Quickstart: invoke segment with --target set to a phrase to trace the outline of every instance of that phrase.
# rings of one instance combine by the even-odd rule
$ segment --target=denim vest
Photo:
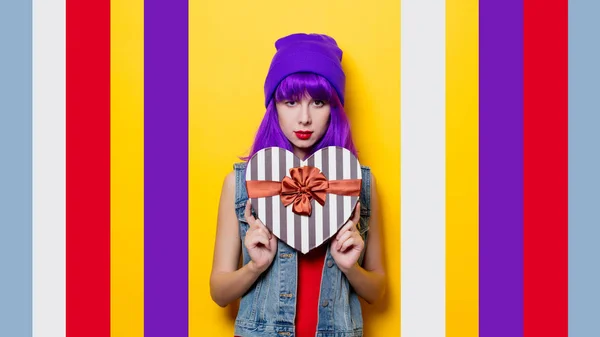
[[[284,242],[278,239],[278,249],[271,265],[257,280],[242,297],[235,324],[234,335],[245,337],[268,337],[295,336],[295,329],[298,253]],[[322,273],[318,312],[317,337],[362,337],[363,320],[358,296],[352,288],[344,273],[338,268],[329,250],[329,241],[326,240],[327,250]],[[239,224],[239,231],[242,245],[243,265],[249,263],[250,257],[244,244],[245,236],[249,226],[244,217],[244,209],[248,198],[245,181],[245,173],[246,163],[234,163],[236,181],[235,206]],[[361,210],[360,222],[357,227],[365,243],[365,248],[359,259],[361,266],[366,247],[370,209],[370,167],[362,166],[362,185],[360,194]]]

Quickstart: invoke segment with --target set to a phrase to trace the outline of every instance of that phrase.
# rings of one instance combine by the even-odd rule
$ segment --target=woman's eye
[[[286,101],[285,104],[289,106],[293,106],[297,103],[294,101]]]
[[[314,103],[316,106],[320,107],[325,105],[325,102],[321,100],[315,100]]]

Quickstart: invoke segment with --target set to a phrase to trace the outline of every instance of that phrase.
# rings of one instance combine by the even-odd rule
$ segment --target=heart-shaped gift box
[[[249,198],[257,216],[274,235],[296,250],[305,253],[320,245],[335,234],[351,216],[359,198],[362,180],[361,173],[361,166],[356,157],[346,148],[331,146],[319,150],[305,160],[301,160],[288,150],[277,147],[265,148],[254,154],[248,162],[246,169],[246,184]]]

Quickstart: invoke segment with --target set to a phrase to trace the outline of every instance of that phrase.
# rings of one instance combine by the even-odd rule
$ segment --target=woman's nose
[[[302,104],[301,110],[300,121],[301,124],[308,124],[311,122],[309,105],[307,104]]]

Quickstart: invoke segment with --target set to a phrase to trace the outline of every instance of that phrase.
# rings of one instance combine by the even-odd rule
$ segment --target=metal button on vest
[[[329,301],[328,300],[324,300],[322,303],[323,308],[324,307],[327,307],[329,303]]]
[[[327,267],[330,268],[333,266],[333,262],[332,260],[328,260],[327,263]]]

